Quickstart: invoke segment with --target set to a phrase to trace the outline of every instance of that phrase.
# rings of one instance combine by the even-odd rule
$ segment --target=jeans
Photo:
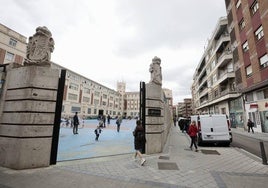
[[[193,144],[197,150],[197,143],[196,145],[197,136],[191,136],[191,143],[190,148],[192,148]]]

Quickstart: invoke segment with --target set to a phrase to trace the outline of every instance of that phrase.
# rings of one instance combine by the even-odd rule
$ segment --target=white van
[[[221,114],[213,114],[209,115],[197,115],[191,116],[191,121],[195,120],[197,124],[198,128],[198,135],[197,139],[198,145],[202,145],[204,143],[212,143],[217,144],[222,143],[228,146],[232,141],[232,135],[230,127],[230,123],[227,115]]]

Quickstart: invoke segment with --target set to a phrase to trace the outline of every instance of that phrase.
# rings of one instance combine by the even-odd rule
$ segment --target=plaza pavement
[[[49,187],[62,188],[76,187],[81,188],[87,188],[91,187],[102,188],[123,188],[127,187],[132,188],[145,188],[162,187],[166,188],[197,187],[215,188],[218,187],[222,188],[259,187],[267,187],[268,183],[268,165],[261,164],[261,159],[241,149],[229,147],[200,147],[198,153],[189,149],[190,138],[185,134],[180,132],[177,127],[172,127],[166,144],[163,153],[151,155],[144,155],[147,161],[144,166],[140,166],[139,161],[133,158],[134,153],[113,155],[104,157],[94,157],[87,159],[75,160],[59,162],[55,165],[51,167],[26,170],[14,170],[0,167],[0,188],[45,188]],[[261,137],[267,134],[254,134]],[[247,134],[249,137],[253,134]]]

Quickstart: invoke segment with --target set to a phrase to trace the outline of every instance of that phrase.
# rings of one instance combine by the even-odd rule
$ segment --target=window
[[[76,94],[73,94],[69,93],[68,96],[68,100],[72,100],[76,101],[78,97]]]
[[[91,114],[91,108],[88,108],[87,113],[90,114]]]
[[[263,90],[264,96],[265,97],[263,98],[268,99],[268,88],[266,88]]]
[[[84,88],[84,92],[88,94],[90,94],[90,89],[88,88]]]
[[[81,110],[81,108],[80,107],[76,107],[72,106],[71,109],[72,114],[73,113],[76,112],[80,112]]]
[[[243,18],[239,23],[239,29],[242,30],[245,26],[245,22]]]
[[[263,68],[268,66],[268,55],[266,54],[264,55],[261,57],[260,56],[259,62],[261,67],[263,67]]]
[[[9,52],[7,52],[5,58],[5,60],[9,61],[13,61],[14,57],[14,54]]]
[[[88,103],[90,102],[90,98],[88,97],[83,97],[83,102]]]
[[[264,35],[263,28],[261,25],[255,32],[255,36],[257,40],[260,40]]]
[[[70,83],[69,88],[69,89],[76,90],[77,92],[78,88],[78,85],[74,83]]]
[[[253,15],[257,12],[259,8],[259,4],[258,4],[257,0],[255,0],[255,1],[250,8]]]
[[[72,80],[79,81],[80,80],[78,76],[74,75],[69,73],[68,75],[68,79],[69,78]]]
[[[253,93],[250,93],[246,94],[246,101],[249,102],[253,101]]]
[[[96,91],[94,93],[95,96],[99,96],[100,94],[100,92]]]
[[[249,50],[248,41],[246,41],[242,46],[244,52],[248,51]]]
[[[94,105],[99,105],[99,100],[98,99],[94,99]]]
[[[103,99],[107,99],[107,95],[105,94],[103,94]]]
[[[215,90],[214,92],[214,96],[217,97],[218,95],[218,90]]]
[[[257,100],[260,100],[264,99],[264,93],[262,89],[261,91],[257,91],[256,95],[257,93]]]
[[[246,75],[249,76],[252,74],[252,66],[250,65],[246,67]]]
[[[17,41],[14,39],[10,38],[9,45],[15,47],[16,47]]]

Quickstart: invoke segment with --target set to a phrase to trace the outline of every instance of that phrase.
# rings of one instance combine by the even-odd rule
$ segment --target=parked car
[[[199,115],[191,116],[191,121],[195,120],[197,122],[198,130],[198,136],[197,141],[199,146],[205,143],[210,143],[219,144],[221,143],[226,145],[229,146],[232,141],[232,135],[230,127],[230,123],[227,115],[221,114],[212,114],[208,115]]]

